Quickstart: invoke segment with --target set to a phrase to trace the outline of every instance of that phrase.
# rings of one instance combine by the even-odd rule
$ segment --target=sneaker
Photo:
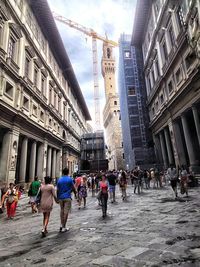
[[[62,226],[60,226],[59,232],[62,232]]]
[[[42,231],[42,237],[46,237],[46,234],[44,228]]]
[[[62,233],[65,232],[69,231],[69,228],[62,228],[62,232],[61,230]]]

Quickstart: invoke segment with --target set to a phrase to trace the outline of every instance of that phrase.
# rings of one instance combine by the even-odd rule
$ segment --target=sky
[[[88,28],[91,28],[103,37],[108,36],[108,39],[118,42],[121,33],[132,34],[133,22],[136,0],[57,0],[48,0],[51,10]],[[93,121],[89,123],[94,127],[94,88],[92,54],[92,41],[91,37],[85,35],[79,31],[59,22],[56,22],[68,55],[71,62],[77,79],[81,89]],[[105,102],[104,80],[101,73],[102,41],[97,41],[98,53],[98,70],[100,98],[101,120],[102,125],[102,113]],[[119,55],[118,48],[114,48],[114,52],[117,64]],[[117,82],[118,67],[116,70],[116,86]]]

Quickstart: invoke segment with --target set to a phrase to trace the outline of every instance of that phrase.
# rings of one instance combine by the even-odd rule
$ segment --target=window
[[[180,67],[175,74],[176,82],[178,85],[182,80],[182,72]]]
[[[61,99],[62,98],[58,97],[58,112],[61,113]]]
[[[152,74],[153,86],[155,83],[155,79],[154,70],[152,68],[151,74]]]
[[[163,104],[164,102],[164,97],[162,93],[160,96],[160,103]]]
[[[131,55],[130,51],[125,51],[124,53],[124,57],[127,58],[131,58]]]
[[[171,80],[168,84],[168,88],[169,94],[172,93],[173,89],[174,90],[173,86],[173,82]]]
[[[174,46],[175,42],[175,37],[174,32],[172,24],[169,29],[169,35],[171,46],[172,48]]]
[[[52,124],[52,121],[50,117],[49,119],[49,126],[53,125]]]
[[[52,96],[53,88],[49,83],[49,104],[52,104]]]
[[[40,120],[43,121],[44,121],[44,111],[40,111]]]
[[[5,94],[11,98],[13,98],[13,96],[14,90],[13,85],[12,85],[8,82],[6,82],[5,90]]]
[[[149,88],[150,92],[152,88],[151,85],[151,81],[150,76],[149,74],[148,81]]]
[[[34,84],[37,88],[38,82],[38,72],[39,72],[37,67],[35,67],[34,70]]]
[[[55,91],[54,93],[54,106],[56,110],[57,108],[57,95]]]
[[[2,45],[3,31],[3,26],[4,25],[0,24],[0,47]],[[1,22],[0,21],[0,23],[1,23]]]
[[[152,111],[152,115],[155,116],[155,110],[153,106]]]
[[[189,69],[192,64],[193,64],[196,59],[196,55],[193,53],[192,53],[188,55],[185,60],[186,68]]]
[[[24,71],[25,77],[29,77],[30,69],[30,60],[26,55],[25,62],[25,73]]]
[[[162,56],[164,63],[167,59],[168,55],[166,43],[164,40],[161,47],[162,47]]]
[[[33,108],[32,113],[36,118],[37,116],[37,114],[38,110],[36,105],[34,104],[33,103]]]
[[[44,75],[42,75],[41,80],[41,89],[42,95],[45,95],[45,90],[46,92],[45,88],[46,90],[46,79]]]
[[[11,36],[10,36],[8,44],[8,57],[12,59],[14,61],[15,60],[15,56],[16,44],[16,40]]]
[[[157,74],[157,80],[160,75],[160,71],[159,66],[158,59],[156,59],[155,64],[155,66]]]
[[[114,105],[117,105],[117,101],[114,101]]]
[[[158,111],[158,100],[155,104],[155,110]]]
[[[128,87],[128,96],[135,96],[136,95],[135,88],[134,87],[130,87],[129,89]]]
[[[23,108],[26,108],[24,109],[29,110],[29,100],[25,95],[23,98]]]
[[[177,11],[176,15],[179,27],[180,30],[184,25],[183,18],[183,14],[181,6],[179,6],[177,10]]]
[[[111,58],[111,53],[110,48],[107,48],[107,57],[108,59]]]

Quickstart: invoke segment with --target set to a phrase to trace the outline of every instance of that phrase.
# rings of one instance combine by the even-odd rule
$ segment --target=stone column
[[[29,182],[32,182],[33,181],[35,176],[36,162],[36,144],[37,144],[35,140],[32,144],[31,149],[30,163],[29,174]]]
[[[61,151],[59,151],[61,150],[57,151],[56,158],[56,177],[60,177],[62,173],[61,172],[61,168],[60,167],[62,166]]]
[[[180,128],[180,127],[177,121],[176,120],[173,124],[174,133],[175,141],[177,149],[178,164],[179,166],[183,165],[186,166],[187,164],[186,157],[183,144]]]
[[[19,180],[20,183],[24,183],[25,181],[26,172],[27,156],[28,139],[27,137],[26,137],[25,136],[22,142],[21,151],[20,165]]]
[[[43,145],[44,147],[44,148],[43,152],[44,150],[43,154],[44,152],[43,157],[43,167],[42,168],[43,176],[44,178],[47,174],[47,157],[48,145],[47,140],[45,140]]]
[[[165,143],[163,133],[161,132],[160,131],[159,135],[161,147],[162,154],[164,165],[165,169],[166,168],[168,167],[168,163],[167,152],[165,147]]]
[[[39,180],[42,180],[43,178],[43,169],[44,153],[44,144],[39,144],[37,154],[37,168],[36,175],[37,175]]]
[[[156,156],[158,162],[161,163],[163,162],[162,157],[161,149],[160,140],[158,135],[155,135],[153,134],[154,147]]]
[[[173,153],[171,147],[171,142],[169,134],[167,128],[164,129],[164,134],[165,138],[167,151],[169,162],[169,164],[174,164]]]
[[[192,109],[194,120],[197,134],[199,146],[200,148],[200,126],[199,115],[196,107],[194,106],[193,105]]]
[[[173,153],[176,166],[180,165],[178,157],[177,148],[177,144],[175,140],[174,131],[174,122],[172,122],[172,119],[170,119],[168,120],[169,134],[172,146],[172,153]]]
[[[56,176],[56,149],[53,149],[53,156],[52,169],[52,178],[55,178]]]
[[[47,154],[48,152],[47,159],[47,176],[51,176],[51,169],[52,155],[52,148],[50,147],[49,146],[48,150]]]
[[[186,145],[188,153],[190,164],[194,166],[196,162],[193,146],[191,136],[189,130],[188,123],[185,115],[183,114],[181,117],[181,118],[183,129],[185,140]]]

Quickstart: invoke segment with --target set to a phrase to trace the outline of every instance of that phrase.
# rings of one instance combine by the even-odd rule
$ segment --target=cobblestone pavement
[[[128,186],[128,201],[123,203],[120,197],[120,192],[118,192],[116,204],[109,204],[108,209],[108,217],[104,221],[101,217],[101,211],[97,205],[96,198],[88,197],[88,205],[86,209],[78,210],[75,200],[68,224],[70,231],[66,233],[58,233],[59,225],[59,206],[55,204],[50,220],[49,229],[49,235],[45,238],[41,238],[40,233],[42,226],[42,214],[31,215],[27,198],[22,199],[19,205],[16,218],[12,221],[7,221],[4,213],[0,218],[0,266],[6,267],[7,266],[19,267],[26,266],[69,266],[73,267],[110,266],[128,267],[141,266],[170,266],[193,267],[200,266],[200,229],[199,225],[200,213],[199,209],[200,205],[200,188],[191,189],[189,198],[181,197],[174,201],[172,192],[170,188],[144,190],[141,195],[134,195],[132,186]]]

